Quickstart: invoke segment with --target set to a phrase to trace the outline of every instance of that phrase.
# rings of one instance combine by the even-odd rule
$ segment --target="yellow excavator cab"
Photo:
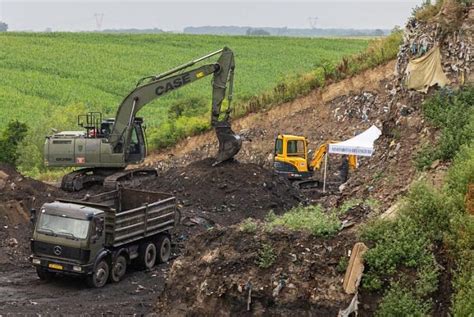
[[[308,142],[306,138],[302,136],[288,135],[284,135],[280,134],[276,139],[275,143],[274,164],[274,168],[277,172],[286,176],[291,179],[299,179],[309,177],[312,173],[310,170],[308,163]]]

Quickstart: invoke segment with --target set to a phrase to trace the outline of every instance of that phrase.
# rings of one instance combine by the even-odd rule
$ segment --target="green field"
[[[368,46],[368,40],[264,37],[198,36],[169,34],[147,35],[114,35],[91,33],[51,33],[47,34],[15,33],[0,33],[0,130],[13,118],[28,123],[30,130],[24,155],[40,163],[43,138],[52,128],[63,129],[76,129],[76,115],[89,110],[100,111],[112,118],[119,103],[135,85],[138,79],[144,76],[159,73],[228,45],[235,52],[236,66],[234,93],[236,104],[241,106],[252,97],[271,90],[280,82],[315,69],[322,65],[335,66],[343,57],[362,51]],[[167,145],[180,137],[208,127],[211,93],[210,76],[199,82],[174,92],[147,106],[138,114],[146,119],[152,147]]]

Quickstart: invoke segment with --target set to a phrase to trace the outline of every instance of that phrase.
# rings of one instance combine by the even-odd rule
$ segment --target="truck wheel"
[[[158,253],[157,258],[159,263],[163,263],[168,261],[170,257],[171,253],[171,242],[168,236],[166,235],[160,235],[158,238],[157,243]]]
[[[48,281],[52,280],[54,278],[55,274],[54,272],[50,272],[42,268],[38,267],[36,267],[36,271],[38,276],[41,280]]]
[[[94,270],[92,274],[87,276],[86,281],[89,287],[98,288],[99,288],[103,287],[106,283],[109,276],[109,266],[105,260],[101,260],[97,265]]]
[[[154,243],[149,241],[144,243],[140,246],[139,255],[139,262],[141,266],[147,269],[150,269],[155,265],[157,253],[156,247]]]
[[[111,281],[116,283],[120,281],[122,279],[126,272],[127,265],[127,261],[125,257],[121,255],[116,258],[111,271],[110,278]]]

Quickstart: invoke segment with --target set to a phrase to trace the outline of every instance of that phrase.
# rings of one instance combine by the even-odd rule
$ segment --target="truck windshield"
[[[89,225],[89,221],[71,218],[64,217],[42,213],[38,222],[37,231],[47,233],[59,235],[63,235],[79,239],[84,239],[87,237]]]

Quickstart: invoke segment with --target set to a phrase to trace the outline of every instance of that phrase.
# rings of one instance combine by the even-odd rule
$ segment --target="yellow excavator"
[[[308,140],[305,136],[300,136],[284,134],[279,134],[276,139],[275,143],[274,164],[274,169],[278,174],[282,175],[290,180],[294,181],[294,185],[300,188],[307,188],[318,187],[320,182],[314,178],[314,171],[320,170],[325,154],[327,153],[329,144],[338,142],[336,141],[328,141],[321,145],[314,154],[312,158],[309,157],[310,151],[308,148]],[[347,163],[348,168],[354,170],[357,166],[357,156],[348,154]],[[346,171],[344,178],[348,175]]]

